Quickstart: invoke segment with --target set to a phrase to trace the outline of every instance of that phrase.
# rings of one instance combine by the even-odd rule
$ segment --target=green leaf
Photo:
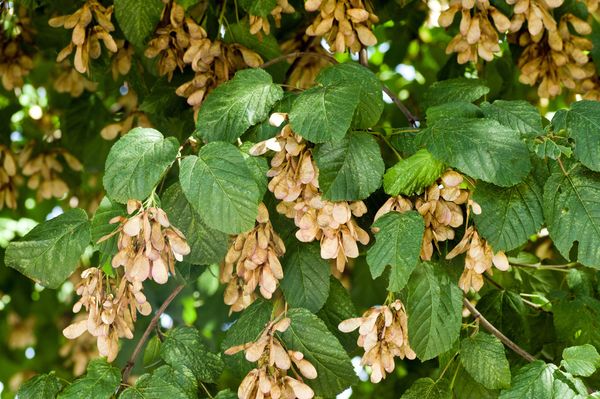
[[[470,399],[474,398],[481,399],[496,399],[499,394],[499,390],[490,390],[486,388],[481,384],[474,380],[469,373],[465,370],[463,366],[457,363],[458,371],[454,370],[456,373],[455,383],[453,387],[453,394],[456,399]],[[450,375],[454,375],[452,368],[447,371]]]
[[[329,330],[335,335],[346,350],[351,351],[356,348],[356,341],[358,336],[358,332],[346,333],[341,332],[338,328],[339,323],[350,318],[357,317],[357,312],[348,292],[336,277],[330,276],[330,284],[329,295],[326,302],[317,315],[325,323]]]
[[[558,300],[553,300],[552,308],[553,314],[553,320],[557,338],[569,345],[577,345],[590,344],[596,347],[600,347],[600,301],[592,297],[585,295],[578,296],[574,298],[568,297],[566,293],[561,292]]]
[[[600,201],[600,174],[592,172],[580,166],[574,165],[566,171],[566,175],[559,170],[551,175],[546,183],[544,190],[544,215],[549,232],[554,244],[563,256],[568,259],[574,242],[578,241],[577,260],[585,266],[596,268],[600,268]]]
[[[312,388],[317,396],[329,397],[334,396],[358,381],[353,369],[350,359],[337,339],[329,331],[323,321],[306,309],[296,308],[288,311],[287,315],[291,320],[290,326],[281,336],[287,349],[299,351],[316,367],[318,379],[304,381]]]
[[[600,172],[600,102],[596,101],[580,101],[573,104],[567,114],[567,128],[571,136],[575,141],[574,155],[585,166],[597,172]]]
[[[284,294],[286,300],[292,307],[303,307],[315,313],[320,310],[326,301],[329,293],[329,286],[330,266],[328,262],[320,257],[320,246],[316,244],[303,245],[299,243],[290,250],[288,247],[288,252],[282,260],[282,264],[284,267],[284,277],[281,283],[281,288]]]
[[[223,362],[219,355],[209,352],[202,342],[202,338],[200,333],[195,327],[181,326],[173,329],[168,332],[164,341],[161,345],[160,354],[164,361],[175,369],[180,370],[184,367],[192,371],[198,381],[210,383],[216,382],[223,369]]]
[[[221,344],[221,350],[224,351],[231,347],[255,341],[261,333],[270,320],[273,309],[273,303],[263,299],[259,299],[243,311],[237,321],[228,329],[225,337]],[[241,352],[234,355],[225,355],[224,360],[227,368],[233,370],[242,377],[246,374],[253,368],[253,364],[249,363],[244,357],[244,353]]]
[[[155,336],[149,339],[147,344],[144,350],[143,357],[143,364],[145,368],[149,368],[159,363],[163,363],[160,357],[160,353],[161,341],[157,335]]]
[[[269,16],[271,12],[277,4],[276,0],[240,0],[239,3],[241,7],[251,15],[265,17]]]
[[[113,232],[118,226],[118,224],[110,224],[109,222],[113,217],[126,215],[126,209],[124,205],[111,201],[108,197],[104,197],[96,211],[91,221],[91,238],[92,242],[102,255],[101,263],[103,263],[111,257],[117,252],[117,235],[114,236],[98,244],[97,241],[104,236]]]
[[[221,391],[213,398],[216,399],[238,399],[238,394],[228,389],[226,390]]]
[[[121,373],[119,369],[107,363],[104,358],[92,360],[88,365],[87,372],[85,376],[74,381],[59,394],[58,399],[87,399],[91,398],[98,399],[107,399],[112,398],[120,384],[121,380]]]
[[[228,235],[210,227],[203,221],[182,192],[180,184],[176,183],[167,189],[163,195],[162,202],[163,207],[169,218],[170,223],[183,232],[191,249],[191,253],[184,259],[191,264],[202,265],[206,265],[220,262],[224,257],[227,251],[229,239]]]
[[[261,69],[246,69],[236,73],[233,79],[220,85],[207,96],[203,103],[198,115],[195,134],[207,141],[223,141],[232,142],[238,138],[250,127],[266,119],[273,105],[283,97],[283,90],[277,85],[273,84],[271,75]]]
[[[326,86],[340,84],[353,85],[358,92],[359,101],[353,119],[353,126],[357,128],[368,128],[373,126],[378,122],[383,110],[384,106],[381,83],[375,74],[368,69],[357,63],[352,63],[348,62],[339,64],[323,69],[317,77],[316,81]]]
[[[401,212],[389,212],[378,219],[372,226],[380,230],[375,236],[377,242],[367,251],[367,260],[373,279],[381,275],[387,265],[391,266],[388,290],[398,292],[405,286],[418,263],[424,231],[424,221],[420,214],[415,211]]]
[[[518,344],[522,344],[522,342],[526,342],[529,336],[529,330],[526,317],[527,311],[526,307],[518,293],[506,290],[494,290],[484,294],[477,305],[478,311],[485,316],[488,321],[510,338]]]
[[[491,119],[466,119],[448,119],[437,123],[421,132],[417,138],[418,142],[423,145],[437,158],[475,178],[501,186],[510,186],[521,182],[529,173],[531,166],[527,145],[520,139],[519,133]]]
[[[341,140],[328,142],[317,146],[314,157],[319,169],[319,185],[325,199],[333,201],[352,201],[364,199],[380,187],[385,167],[377,141],[367,132],[350,132]]]
[[[426,113],[426,120],[428,125],[432,125],[440,120],[451,118],[478,118],[483,116],[481,109],[477,106],[468,102],[460,101],[458,102],[453,102],[441,104],[427,108]]]
[[[462,340],[461,344],[460,357],[461,363],[474,380],[480,383],[489,389],[509,388],[511,380],[510,366],[506,357],[503,344],[496,337],[480,332],[478,334]]]
[[[59,379],[52,373],[50,374],[43,374],[35,376],[24,383],[18,388],[17,397],[20,399],[39,399],[41,398],[46,399],[55,398],[62,388],[62,385]]]
[[[207,225],[226,233],[235,234],[249,230],[253,227],[258,212],[259,190],[252,174],[248,168],[239,150],[231,144],[220,142],[208,144],[200,149],[198,156],[188,156],[183,159],[180,166],[180,179],[181,187],[186,197]]]
[[[269,60],[281,55],[282,53],[276,38],[272,35],[265,35],[263,31],[261,39],[256,35],[252,35],[249,31],[249,27],[247,23],[241,22],[242,23],[229,24],[225,33],[224,41],[227,43],[238,43],[249,49],[253,50],[266,60]]]
[[[501,391],[500,399],[528,399],[553,398],[553,374],[556,367],[551,364],[547,364],[539,360],[537,360],[522,367],[513,377],[512,385],[509,389]]]
[[[197,398],[198,385],[195,377],[192,371],[186,367],[180,367],[176,369],[168,365],[163,365],[150,374],[144,374],[136,381],[135,386],[125,389],[118,399],[165,399],[170,398],[193,399]]]
[[[513,249],[526,242],[532,234],[537,233],[544,221],[542,205],[543,195],[543,189],[531,175],[520,184],[511,187],[505,188],[482,182],[477,184],[473,199],[482,207],[482,213],[473,217],[481,235],[491,244],[495,251],[503,250],[508,251]]]
[[[355,87],[347,83],[337,85],[319,86],[303,91],[295,100],[289,114],[289,119],[293,130],[306,139],[315,143],[321,143],[332,140],[341,140],[349,129],[359,100]]]
[[[105,174],[103,180],[104,187],[110,199],[124,204],[130,199],[144,200],[150,195],[153,189],[159,182],[177,156],[179,144],[174,137],[164,138],[160,132],[149,128],[135,128],[121,138],[112,146],[105,163]]]
[[[583,382],[579,379],[574,377],[570,374],[558,369],[554,371],[553,378],[554,376],[553,385],[553,394],[552,399],[589,399],[590,397],[587,389]]]
[[[425,149],[421,149],[407,158],[401,160],[395,165],[387,170],[384,176],[383,183],[385,192],[391,196],[420,194],[426,188],[435,182],[443,173],[445,168],[444,164],[433,157],[430,152]]]
[[[10,242],[6,250],[4,261],[6,265],[15,269],[31,279],[48,288],[57,288],[74,272],[78,265],[79,259],[90,242],[90,225],[86,214],[84,210],[78,208],[69,210],[51,220],[41,223],[34,228],[20,240]]]
[[[412,386],[401,396],[401,399],[452,399],[452,391],[449,383],[446,379],[442,379],[436,382],[430,378],[420,378],[414,382]]]
[[[151,36],[160,20],[164,4],[159,0],[114,0],[115,15],[116,19],[127,40],[133,44],[138,49],[142,50],[145,46],[149,37]]]
[[[517,100],[513,101],[498,100],[491,104],[486,102],[481,105],[482,112],[486,118],[495,119],[503,125],[511,128],[524,136],[533,137],[543,134],[543,130],[542,121],[540,113],[535,106],[526,101]]]
[[[450,349],[459,336],[462,318],[462,293],[455,282],[451,281],[449,277],[441,270],[442,265],[436,265],[428,262],[419,264],[413,273],[408,283],[408,298],[406,304],[410,345],[422,361],[429,360]]]
[[[426,109],[432,106],[448,103],[461,101],[468,102],[473,102],[489,92],[489,88],[483,85],[479,80],[475,79],[457,78],[433,83],[425,92],[422,99],[423,109]]]
[[[600,365],[600,356],[595,347],[587,343],[586,345],[570,347],[563,350],[561,365],[568,372],[574,375],[588,377],[592,375]]]

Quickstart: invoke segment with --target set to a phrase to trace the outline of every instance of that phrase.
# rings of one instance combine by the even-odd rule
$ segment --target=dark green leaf
[[[388,264],[391,268],[388,290],[397,292],[404,288],[419,260],[424,230],[424,221],[417,211],[409,211],[404,213],[391,212],[382,216],[372,226],[380,231],[376,235],[376,243],[367,251],[367,261],[374,279],[381,275]]]
[[[596,101],[581,101],[572,104],[571,109],[567,115],[567,128],[571,136],[575,141],[575,157],[581,161],[587,167],[595,171],[600,172],[600,102]]]
[[[582,295],[572,299],[567,297],[563,292],[559,300],[554,301],[552,309],[554,315],[553,320],[557,338],[569,345],[579,345],[590,344],[600,349],[600,301],[592,297]]]
[[[452,392],[448,380],[444,379],[437,381],[435,381],[430,378],[420,378],[414,382],[412,386],[401,396],[401,399],[452,399]]]
[[[6,250],[4,261],[6,265],[17,270],[40,284],[49,288],[58,288],[77,268],[79,260],[85,249],[89,245],[91,236],[90,231],[90,225],[86,214],[84,210],[78,208],[69,210],[53,219],[39,224],[20,240],[10,242]]]
[[[482,207],[482,213],[474,216],[478,230],[485,239],[491,244],[495,251],[504,250],[511,250],[526,242],[530,236],[538,232],[544,221],[544,217],[542,208],[543,190],[532,176],[528,176],[522,183],[512,187],[504,188],[482,182],[477,184],[473,199]]]
[[[519,133],[491,119],[466,119],[448,119],[437,123],[421,132],[417,140],[423,145],[437,158],[475,178],[501,186],[510,186],[521,182],[531,169],[527,145],[519,138]]]
[[[563,350],[561,365],[568,372],[576,376],[581,376],[588,377],[592,375],[600,365],[600,356],[595,347],[587,343],[586,345],[570,347]]]
[[[510,388],[501,392],[500,399],[530,399],[553,398],[553,376],[556,366],[551,364],[547,364],[539,360],[537,360],[524,366],[514,375],[512,385]]]
[[[337,339],[329,331],[323,321],[306,309],[296,308],[288,311],[287,315],[291,320],[290,327],[281,335],[287,349],[300,351],[316,368],[318,375],[317,379],[305,381],[314,391],[317,396],[331,397],[339,393],[357,381],[350,359]]]
[[[285,296],[287,302],[294,307],[303,307],[315,313],[321,309],[327,299],[329,292],[329,286],[330,266],[328,262],[320,257],[320,246],[309,244],[307,245],[297,244],[291,249],[288,248],[288,252],[282,260],[284,268],[284,277],[281,283],[281,288]]]
[[[477,118],[483,116],[481,109],[477,106],[468,102],[460,101],[458,102],[453,102],[441,104],[427,108],[426,115],[426,120],[428,125],[431,125],[441,120],[452,118]]]
[[[199,215],[194,209],[183,193],[179,184],[175,183],[167,189],[163,195],[162,202],[163,208],[167,214],[171,224],[183,232],[191,249],[191,253],[185,257],[186,261],[192,264],[202,265],[206,265],[220,262],[224,257],[227,251],[229,238],[227,234],[211,228],[201,219]]]
[[[159,0],[114,0],[115,15],[116,19],[127,40],[133,44],[136,48],[141,50],[145,47],[147,40],[152,34],[161,17],[161,13],[165,5]]]
[[[228,389],[226,390],[221,391],[213,398],[216,399],[238,399],[238,394]]]
[[[489,389],[509,388],[511,380],[510,366],[506,357],[503,344],[496,337],[480,332],[478,334],[462,340],[461,344],[460,357],[461,363],[474,380],[480,383]]]
[[[424,106],[423,109],[426,109],[432,106],[448,103],[461,101],[468,102],[473,102],[489,92],[489,88],[483,85],[481,81],[474,79],[458,78],[433,83],[426,91],[423,96],[422,102]]]
[[[160,132],[149,128],[135,128],[116,142],[111,149],[106,160],[103,184],[110,199],[124,204],[130,199],[144,200],[148,197],[177,156],[179,144],[174,137],[164,138]]]
[[[566,171],[566,175],[559,170],[550,176],[544,188],[544,215],[549,232],[554,244],[565,258],[569,258],[569,254],[574,242],[578,242],[577,261],[589,267],[600,268],[600,201],[600,174],[589,171],[580,166],[574,165]]]
[[[351,84],[338,84],[327,86],[317,86],[302,92],[295,100],[288,116],[293,130],[306,139],[315,143],[321,143],[332,140],[339,140],[343,138],[350,127],[353,116],[359,101],[356,90]]]
[[[150,374],[144,374],[137,380],[135,386],[125,389],[118,399],[194,399],[198,398],[198,385],[195,377],[192,371],[186,367],[182,367],[174,368],[168,365],[163,365]]]
[[[356,340],[358,336],[356,332],[350,333],[343,333],[338,328],[339,323],[350,318],[357,317],[357,312],[348,292],[336,277],[330,277],[330,284],[329,295],[324,305],[317,315],[327,326],[330,332],[334,334],[348,352],[356,348]]]
[[[180,370],[184,367],[192,371],[197,380],[203,382],[215,382],[220,375],[223,369],[223,362],[219,356],[208,351],[203,344],[200,333],[195,327],[181,326],[169,331],[164,341],[161,346],[160,355],[166,363],[170,365],[175,369]]]
[[[319,169],[319,185],[325,199],[333,201],[352,201],[364,199],[380,187],[385,167],[377,142],[370,134],[363,132],[350,132],[342,140],[329,142],[318,146],[314,154],[314,158]]]
[[[91,221],[91,238],[92,242],[101,253],[104,259],[107,260],[117,252],[117,235],[114,236],[98,244],[96,244],[98,240],[104,236],[109,234],[116,230],[119,224],[110,224],[109,222],[113,217],[126,215],[126,210],[125,205],[110,201],[109,197],[104,197],[96,211]]]
[[[553,395],[552,399],[579,399],[590,398],[588,391],[583,382],[579,379],[566,372],[559,370],[555,370],[553,375],[554,379],[553,384]]]
[[[526,317],[527,309],[520,296],[515,292],[504,290],[494,290],[484,294],[477,305],[478,311],[492,323],[497,328],[510,338],[520,344],[528,339],[529,335],[528,323]]]
[[[422,361],[431,359],[450,349],[459,336],[462,317],[462,293],[455,282],[451,281],[449,277],[441,270],[443,266],[431,263],[421,263],[414,271],[408,283],[408,299],[406,303],[408,318],[409,339],[411,347]]]
[[[392,196],[420,194],[426,188],[435,182],[441,175],[445,168],[444,164],[436,159],[425,149],[421,149],[407,158],[401,160],[395,165],[387,170],[384,176],[383,184],[386,193]]]
[[[62,385],[59,379],[52,373],[50,374],[46,374],[38,375],[30,379],[21,385],[18,390],[17,395],[18,399],[41,399],[39,398],[48,399],[55,398],[58,393],[62,389]]]
[[[541,116],[537,108],[528,102],[519,100],[511,101],[498,100],[493,103],[482,103],[481,108],[485,117],[496,120],[503,125],[511,128],[517,131],[524,136],[534,137],[543,134],[543,129]]]
[[[195,134],[208,141],[223,141],[232,142],[238,138],[250,127],[266,119],[273,105],[283,97],[283,90],[272,82],[271,75],[261,69],[247,69],[237,72],[232,80],[220,85],[207,96],[203,103],[198,115]]]
[[[252,15],[264,17],[268,17],[277,4],[276,0],[240,0],[239,4],[247,12]]]
[[[214,142],[202,147],[197,156],[188,156],[183,159],[180,166],[180,179],[181,187],[186,197],[205,222],[210,226],[226,233],[235,234],[248,230],[253,227],[258,212],[259,190],[252,174],[248,168],[239,150],[231,144],[220,142]]]
[[[359,64],[347,62],[339,64],[323,69],[315,81],[324,85],[347,84],[353,85],[358,92],[359,101],[353,119],[353,126],[357,128],[368,128],[373,126],[378,122],[384,107],[381,83],[374,73]]]
[[[109,399],[114,395],[121,382],[121,373],[119,369],[107,363],[105,359],[95,359],[90,362],[87,369],[87,374],[83,377],[76,380],[70,385],[65,388],[58,396],[59,399],[87,399],[91,398],[98,399]]]

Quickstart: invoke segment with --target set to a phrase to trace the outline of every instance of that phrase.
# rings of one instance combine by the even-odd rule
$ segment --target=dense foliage
[[[0,2],[0,130],[0,393],[8,398],[303,398],[512,398],[551,399],[600,397],[600,274],[600,29],[597,0],[452,0],[448,1],[288,0],[17,0]]]

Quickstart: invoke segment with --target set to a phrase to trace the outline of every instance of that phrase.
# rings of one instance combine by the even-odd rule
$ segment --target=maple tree
[[[452,0],[448,1],[290,0],[17,0],[0,2],[0,128],[0,393],[10,398],[325,398],[600,398],[599,276],[600,256],[600,30],[597,0]]]

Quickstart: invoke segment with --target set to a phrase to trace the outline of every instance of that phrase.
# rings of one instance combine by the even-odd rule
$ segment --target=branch
[[[394,103],[401,111],[405,116],[409,123],[413,127],[417,127],[418,120],[403,103],[397,96],[393,91],[386,86],[382,84],[383,91],[391,98]],[[362,48],[359,54],[359,61],[364,67],[368,68],[368,59],[367,52],[366,48]]]
[[[286,59],[290,58],[294,58],[302,56],[310,56],[324,59],[334,64],[340,63],[333,57],[329,55],[321,53],[315,52],[307,52],[297,51],[299,52],[294,52],[276,57],[266,62],[259,66],[259,68],[266,68],[274,64]]]
[[[122,371],[122,381],[126,382],[136,361],[142,350],[152,331],[156,326],[160,317],[175,298],[185,286],[185,283],[177,286],[174,290],[166,299],[151,320],[140,340],[138,342],[131,356]]]
[[[482,315],[478,311],[466,298],[463,298],[464,305],[475,319],[479,319],[480,324],[489,332],[496,337],[506,346],[522,357],[529,362],[532,362],[536,360],[536,358],[512,341],[496,328]]]

